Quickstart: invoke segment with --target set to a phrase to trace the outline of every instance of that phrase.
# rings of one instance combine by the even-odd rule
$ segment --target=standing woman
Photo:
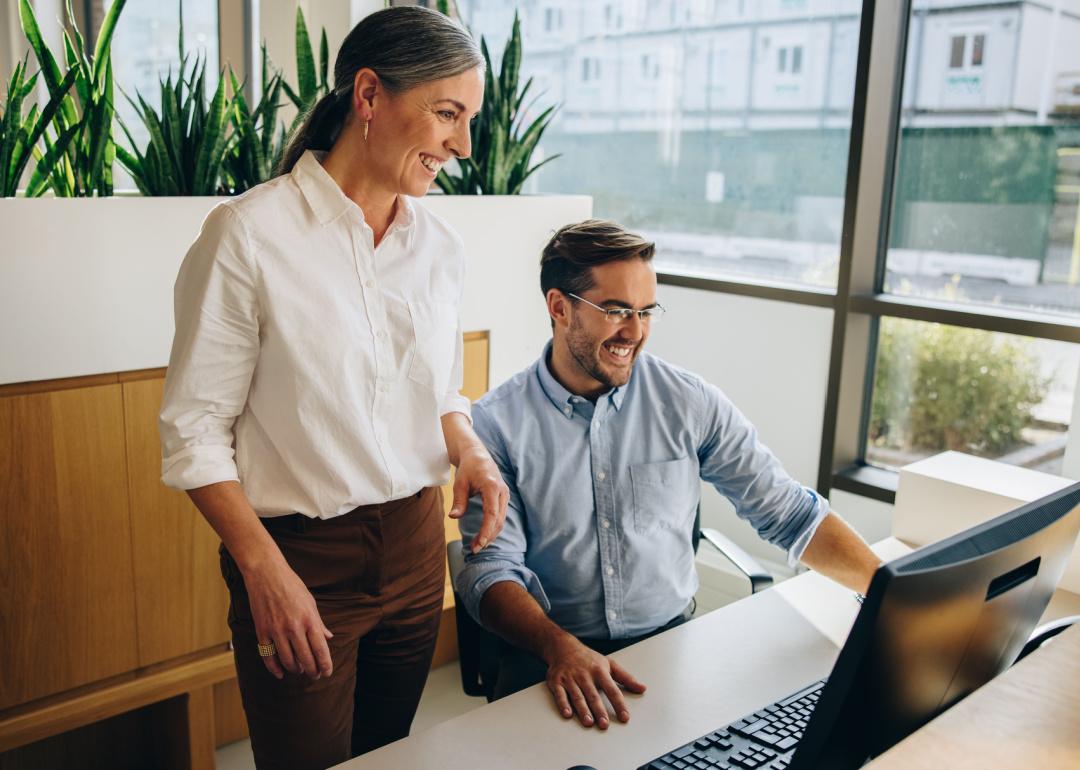
[[[470,494],[483,495],[485,526],[471,546],[480,550],[501,530],[508,492],[500,474],[470,426],[468,401],[460,395],[463,346],[458,311],[463,289],[464,255],[461,240],[447,225],[410,198],[424,195],[444,161],[470,154],[470,124],[483,99],[483,59],[468,32],[439,13],[416,7],[397,7],[370,14],[347,35],[335,63],[335,89],[317,103],[287,150],[278,177],[214,208],[181,266],[175,289],[176,329],[160,420],[164,483],[185,490],[222,539],[221,565],[231,598],[229,618],[240,686],[258,768],[324,768],[407,735],[433,655],[444,592],[444,544],[441,493],[451,462],[458,467],[451,516],[460,515]]]

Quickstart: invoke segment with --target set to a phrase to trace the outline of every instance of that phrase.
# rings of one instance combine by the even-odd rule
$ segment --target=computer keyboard
[[[822,679],[795,693],[720,729],[709,733],[642,766],[637,770],[759,770],[786,770],[826,681]]]

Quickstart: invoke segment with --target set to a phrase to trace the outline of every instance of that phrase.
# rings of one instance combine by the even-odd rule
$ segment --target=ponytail
[[[322,97],[311,109],[304,118],[302,123],[292,136],[275,171],[274,176],[289,174],[306,150],[329,151],[336,140],[349,114],[350,90],[344,92],[332,91]]]

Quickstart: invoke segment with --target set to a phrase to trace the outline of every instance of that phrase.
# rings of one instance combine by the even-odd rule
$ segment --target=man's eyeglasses
[[[605,315],[606,320],[613,325],[624,323],[636,314],[640,321],[644,323],[659,321],[666,311],[661,305],[656,304],[651,307],[638,310],[620,307],[612,308],[606,308],[595,304],[575,294],[567,293],[568,296],[580,301],[596,309]]]

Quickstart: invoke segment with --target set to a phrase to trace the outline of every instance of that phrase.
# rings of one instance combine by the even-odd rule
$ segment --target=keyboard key
[[[743,729],[743,733],[752,734],[757,732],[770,723],[768,721],[759,719],[759,720],[747,726]]]
[[[786,751],[798,744],[798,739],[794,737],[790,737],[785,739],[776,745],[776,748],[781,751]]]
[[[671,752],[671,755],[677,758],[681,759],[686,757],[694,752],[694,748],[692,744],[690,745],[684,746]]]

